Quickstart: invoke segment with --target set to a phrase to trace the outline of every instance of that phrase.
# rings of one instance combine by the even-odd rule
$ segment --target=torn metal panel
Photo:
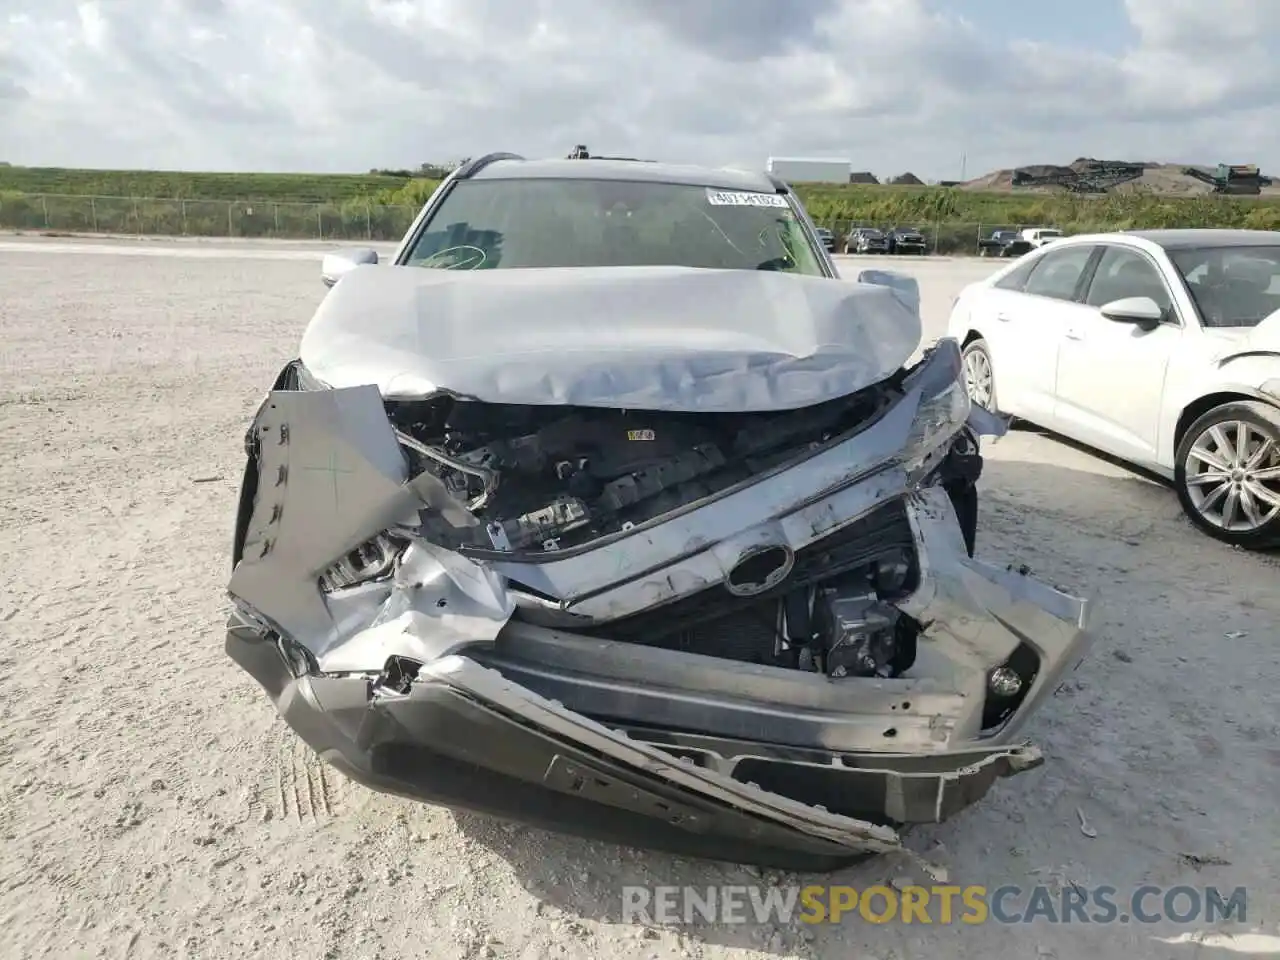
[[[375,607],[366,601],[358,605],[365,624],[352,623],[349,629],[336,630],[329,644],[311,649],[320,669],[326,672],[357,672],[383,665],[394,656],[429,662],[448,655],[468,645],[491,642],[510,618],[515,606],[504,580],[493,571],[423,541],[415,541],[406,548],[387,586],[385,597]]]
[[[948,341],[923,363],[902,398],[866,429],[836,445],[690,511],[675,513],[619,539],[565,554],[549,554],[532,561],[494,559],[494,568],[512,580],[562,602],[563,607],[585,622],[603,622],[683,597],[720,582],[749,548],[768,541],[797,551],[847,525],[914,486],[915,462],[938,437],[952,437],[971,414],[966,396],[963,407],[931,419],[931,437],[916,431],[925,385],[935,370],[953,362],[954,341]]]
[[[513,620],[489,650],[474,655],[512,679],[579,712],[672,729],[693,730],[725,738],[756,739],[764,729],[772,743],[859,753],[913,751],[929,754],[956,750],[980,737],[987,675],[1025,641],[1042,659],[1035,682],[1014,716],[997,731],[996,742],[1007,742],[1067,671],[1075,667],[1090,647],[1089,603],[1059,592],[1026,576],[969,557],[957,532],[951,505],[943,492],[931,488],[913,497],[908,506],[922,567],[920,587],[896,605],[925,625],[920,637],[922,662],[907,677],[858,679],[852,688],[815,674],[726,661],[689,652],[658,649],[609,639],[609,625],[599,626],[600,638],[572,635]]]
[[[989,436],[997,439],[1007,434],[1011,424],[1011,417],[996,414],[979,405],[971,404],[970,411],[966,422],[971,429],[980,436]]]
[[[452,499],[431,473],[408,479],[403,453],[374,386],[337,390],[271,393],[254,424],[257,490],[241,560],[231,578],[228,591],[289,636],[304,638],[311,654],[322,657],[339,644],[370,627],[370,618],[382,610],[385,617],[401,616],[405,635],[423,634],[421,616],[452,629],[464,618],[458,634],[493,638],[513,609],[500,575],[422,541],[406,551],[390,584],[375,584],[337,599],[332,609],[320,591],[317,578],[339,558],[389,527],[415,524],[419,510],[438,503],[474,524],[474,518]],[[387,630],[351,648],[377,651]]]
[[[1072,597],[1038,582],[1025,573],[1002,569],[967,555],[948,499],[935,490],[921,490],[910,499],[908,511],[918,538],[921,587],[896,605],[904,612],[926,626],[920,641],[942,653],[955,670],[955,689],[980,698],[989,670],[1005,661],[1024,642],[1034,649],[1044,665],[1013,720],[1001,732],[1002,738],[1011,735],[1051,691],[1063,673],[1076,667],[1092,645],[1089,601]],[[977,737],[979,714],[970,714],[971,727],[955,729],[956,738]]]
[[[691,510],[675,512],[599,546],[547,555],[534,561],[498,560],[488,567],[496,574],[556,600],[580,622],[603,622],[684,597],[721,582],[747,551],[766,543],[797,551],[866,515],[877,506],[905,493],[915,482],[903,462],[916,456],[912,439],[925,386],[933,372],[955,359],[941,348],[923,363],[904,396],[868,428],[840,443]],[[257,421],[260,482],[243,563],[233,576],[230,591],[283,626],[296,623],[324,649],[340,634],[313,583],[321,571],[347,551],[395,523],[414,525],[414,513],[423,507],[443,512],[458,525],[477,520],[427,471],[408,481],[398,439],[388,422],[376,390],[366,387],[335,390],[272,392]],[[955,432],[970,414],[967,403],[954,420],[932,418],[933,437],[915,436],[926,445]],[[289,443],[268,442],[287,434]]]
[[[333,388],[375,384],[386,398],[423,397],[442,391],[485,402],[716,413],[795,409],[846,396],[890,376],[909,359],[921,340],[921,320],[890,287],[776,273],[665,267],[460,271],[400,268],[354,270],[324,298],[304,335],[299,356],[314,376]]]

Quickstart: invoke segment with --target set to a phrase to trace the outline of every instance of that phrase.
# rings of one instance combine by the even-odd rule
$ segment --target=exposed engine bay
[[[410,474],[431,473],[478,521],[469,527],[450,522],[438,511],[423,511],[421,535],[445,548],[478,556],[560,554],[672,514],[765,473],[781,468],[867,427],[903,394],[899,377],[815,407],[768,413],[707,414],[485,404],[441,396],[415,401],[387,401],[387,413],[410,464]],[[892,605],[916,587],[918,573],[912,535],[901,504],[893,501],[798,552],[768,545],[741,560],[722,584],[608,623],[607,634],[614,639],[758,664],[822,673],[830,677],[898,677],[913,665],[920,626]],[[962,517],[982,465],[975,437],[963,430],[939,454],[929,481],[943,484]],[[403,545],[386,535],[356,550],[326,576],[330,586],[367,577],[372,567],[390,566]],[[513,580],[517,618],[555,628],[591,634],[600,625],[578,626],[546,598]]]
[[[433,540],[448,548],[537,553],[568,550],[632,528],[781,466],[870,421],[899,395],[892,384],[879,384],[857,394],[800,410],[767,413],[707,414],[616,410],[580,407],[512,406],[459,401],[447,396],[421,401],[388,402],[388,414],[411,461],[411,474],[430,470],[481,522],[480,527],[460,529],[433,515],[423,518],[433,529]]]

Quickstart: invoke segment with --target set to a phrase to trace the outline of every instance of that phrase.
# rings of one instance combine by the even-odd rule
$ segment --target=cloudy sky
[[[175,169],[356,171],[442,161],[503,148],[528,155],[562,155],[579,142],[597,151],[762,168],[768,156],[842,156],[881,175],[910,170],[929,179],[969,176],[999,167],[1093,156],[1114,159],[1248,163],[1280,173],[1280,2],[1272,0],[682,0],[51,0],[0,0],[0,159],[20,164]]]

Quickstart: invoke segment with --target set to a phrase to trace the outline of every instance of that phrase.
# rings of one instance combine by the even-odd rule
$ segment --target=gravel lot
[[[839,927],[696,926],[649,931],[619,922],[622,883],[760,883],[750,871],[582,843],[371,794],[319,765],[281,724],[264,694],[222,655],[225,580],[244,426],[322,294],[315,247],[0,241],[0,551],[7,580],[0,601],[0,955],[16,957],[513,957],[623,958],[896,957],[1185,957],[1280,953],[1280,741],[1280,658],[1276,653],[1280,584],[1276,560],[1235,552],[1191,531],[1170,490],[1036,432],[1019,430],[989,448],[980,554],[1023,561],[1045,580],[1100,599],[1096,651],[1035,720],[1029,733],[1046,747],[1047,765],[1006,783],[954,822],[912,833],[908,841],[959,884],[1248,886],[1248,922],[1215,931],[1199,924],[928,927],[847,922]],[[935,335],[958,288],[991,268],[980,261],[901,262],[922,281],[926,317]],[[859,866],[829,880],[864,885],[912,874],[909,863],[885,860]]]

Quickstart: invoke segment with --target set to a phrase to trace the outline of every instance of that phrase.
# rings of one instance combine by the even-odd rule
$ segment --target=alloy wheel
[[[1199,515],[1210,525],[1231,533],[1248,533],[1258,530],[1280,515],[1280,443],[1260,426],[1240,420],[1228,420],[1208,426],[1189,448],[1184,465],[1187,495]]]
[[[988,409],[992,398],[993,374],[989,358],[983,349],[974,349],[964,353],[964,366],[966,389],[972,402]]]

